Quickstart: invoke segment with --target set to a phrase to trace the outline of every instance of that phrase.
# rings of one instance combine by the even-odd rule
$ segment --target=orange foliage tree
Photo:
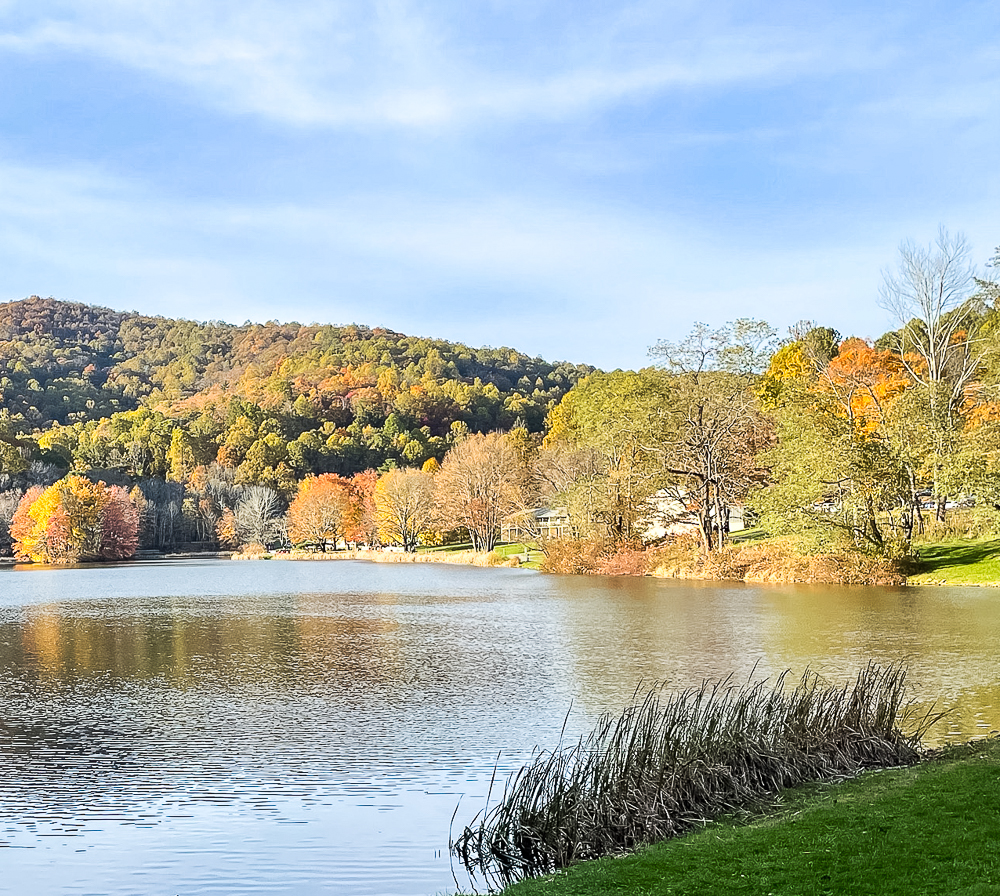
[[[333,474],[324,474],[307,478],[300,483],[297,494],[288,509],[288,534],[292,543],[298,545],[318,545],[324,553],[328,542],[336,543],[339,537],[346,537],[346,530],[352,514],[352,489],[350,480]]]
[[[883,423],[889,406],[898,397],[913,385],[914,381],[905,362],[919,366],[919,358],[904,359],[894,352],[877,350],[861,338],[849,338],[842,343],[838,354],[828,364],[820,380],[820,389],[836,398],[842,413],[861,434],[871,434]]]
[[[349,543],[370,545],[378,543],[378,529],[374,495],[379,475],[373,469],[355,475],[351,479],[351,498],[345,523],[344,536]]]
[[[69,563],[92,560],[115,560],[126,559],[134,554],[138,544],[139,512],[124,489],[101,482],[95,483],[81,476],[71,474],[45,490],[36,487],[28,491],[21,500],[10,527],[15,553],[19,558],[44,563]]]

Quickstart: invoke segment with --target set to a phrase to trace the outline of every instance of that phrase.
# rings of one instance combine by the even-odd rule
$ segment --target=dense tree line
[[[259,485],[276,493],[282,513],[304,478],[327,475],[350,478],[366,471],[414,467],[440,460],[469,434],[508,430],[516,424],[540,434],[548,412],[591,367],[550,363],[504,348],[479,348],[359,326],[203,323],[119,312],[104,308],[33,297],[0,306],[0,551],[10,550],[11,504],[32,485],[48,487],[71,471],[130,491],[142,515],[142,544],[157,548],[218,542],[217,522],[235,520],[237,496]]]
[[[731,509],[755,510],[772,534],[788,533],[811,548],[847,541],[859,548],[882,553],[904,551],[931,518],[940,523],[957,504],[1000,509],[1000,289],[994,280],[975,277],[966,241],[942,231],[928,248],[903,243],[897,269],[885,274],[880,303],[894,315],[898,328],[872,343],[810,322],[799,323],[779,343],[769,326],[745,319],[714,330],[698,324],[685,341],[658,344],[650,351],[659,365],[636,373],[594,374],[575,387],[556,408],[539,459],[539,472],[549,485],[550,499],[564,504],[577,530],[621,542],[635,541],[654,511],[697,529],[706,552],[726,545]]]
[[[506,348],[474,348],[441,340],[412,337],[381,328],[271,322],[238,326],[153,317],[72,303],[34,297],[0,305],[0,405],[9,428],[26,435],[52,424],[92,423],[116,412],[152,408],[183,421],[208,409],[225,417],[230,401],[237,398],[288,424],[294,419],[302,432],[329,422],[336,430],[352,425],[379,428],[394,414],[397,427],[429,428],[431,435],[445,436],[453,423],[462,422],[473,432],[508,427],[519,418],[533,431],[541,431],[548,408],[591,368],[563,363],[552,364]]]
[[[348,477],[328,473],[304,478],[290,501],[268,485],[240,485],[224,466],[196,467],[184,482],[149,478],[139,483],[130,491],[95,478],[71,473],[45,488],[35,484],[22,494],[13,489],[0,493],[0,506],[8,546],[19,559],[50,563],[126,559],[140,547],[169,551],[184,547],[263,550],[293,546],[324,551],[332,547],[397,545],[410,552],[420,545],[467,539],[475,550],[488,551],[494,547],[503,525],[526,511],[532,497],[514,438],[505,433],[470,434],[448,452],[442,465],[431,459],[420,469],[393,468],[380,475],[371,470]]]
[[[812,547],[845,542],[876,552],[904,551],[917,533],[961,503],[1000,508],[1000,285],[974,275],[966,242],[943,231],[927,249],[905,242],[895,270],[885,275],[880,299],[898,327],[871,343],[813,322],[797,323],[783,340],[766,323],[744,318],[714,329],[699,323],[684,340],[656,343],[648,369],[606,373],[531,359],[510,350],[477,349],[360,327],[202,324],[145,317],[36,299],[0,307],[0,358],[8,358],[0,426],[0,551],[27,544],[14,523],[31,488],[32,501],[87,492],[87,481],[126,495],[136,511],[138,546],[157,549],[299,546],[323,551],[342,544],[416,546],[460,539],[490,551],[502,531],[531,533],[534,510],[549,507],[566,535],[614,545],[639,545],[657,519],[667,531],[694,531],[706,553],[726,546],[733,511],[757,515],[772,534],[789,533]],[[31,418],[31,396],[51,394],[60,411],[42,401]]]

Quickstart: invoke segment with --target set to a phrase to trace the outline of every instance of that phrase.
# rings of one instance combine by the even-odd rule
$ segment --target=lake
[[[869,660],[910,662],[914,697],[954,708],[937,740],[983,735],[1000,727],[1000,591],[971,588],[774,587],[642,579],[547,576],[524,570],[356,562],[172,561],[74,569],[0,570],[0,892],[16,894],[390,894],[428,896],[455,890],[447,842],[453,812],[456,832],[482,807],[499,752],[498,776],[520,766],[534,746],[555,746],[565,721],[568,737],[587,731],[601,711],[621,708],[641,681],[663,680],[679,688],[724,675],[765,677],[809,667],[840,683]]]

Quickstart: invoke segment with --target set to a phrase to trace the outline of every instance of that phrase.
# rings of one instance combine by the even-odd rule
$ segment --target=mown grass
[[[916,545],[917,558],[915,562],[915,571],[908,576],[907,583],[911,585],[928,584],[1000,584],[1000,539],[979,540],[955,539],[934,543],[923,543]]]
[[[913,763],[920,757],[919,739],[936,717],[927,714],[913,716],[905,699],[905,667],[868,665],[850,686],[829,686],[807,672],[795,688],[785,687],[784,676],[772,684],[760,680],[738,686],[727,680],[668,694],[660,685],[635,698],[619,715],[604,715],[592,733],[574,745],[539,754],[507,782],[501,802],[466,826],[452,847],[463,866],[489,883],[507,884],[522,877],[548,873],[586,859],[612,855],[690,831],[709,819],[756,808],[791,785],[855,774],[861,769]]]
[[[765,540],[770,537],[769,533],[764,529],[760,527],[754,527],[734,532],[730,537],[731,543],[737,544],[741,543]]]
[[[545,555],[536,545],[531,545],[523,543],[508,543],[504,544],[499,544],[494,548],[494,552],[501,556],[508,558],[514,556],[524,557],[527,554],[527,561],[522,561],[521,565],[531,568],[538,568],[540,564],[544,559]]]
[[[975,896],[1000,893],[1000,741],[994,739],[947,750],[915,767],[869,773],[842,784],[804,787],[785,793],[782,808],[749,824],[718,821],[691,835],[652,846],[631,856],[585,862],[553,876],[527,880],[507,889],[504,896],[591,896],[628,893],[637,896],[713,896],[730,893],[757,896],[831,896],[864,893],[868,896],[919,896],[923,894],[957,894]]]

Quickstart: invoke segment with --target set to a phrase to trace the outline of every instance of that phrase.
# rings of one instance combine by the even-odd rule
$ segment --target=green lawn
[[[865,773],[859,778],[839,785],[811,786],[788,793],[780,810],[749,824],[716,823],[695,834],[662,843],[631,856],[583,863],[552,877],[525,881],[504,892],[510,896],[589,896],[612,894],[639,896],[750,894],[754,896],[832,896],[836,894],[865,894],[869,896],[919,896],[923,894],[1000,894],[1000,741],[994,740],[950,749],[944,756],[907,769]]]
[[[522,543],[502,543],[495,546],[494,553],[504,557],[508,557],[516,555],[523,557],[527,550],[529,559],[527,563],[521,565],[530,568],[538,568],[545,554],[534,545],[526,545]],[[469,551],[473,549],[471,542],[431,547],[421,547],[417,549],[419,553],[452,552],[457,551]]]
[[[764,540],[770,536],[763,528],[756,527],[742,530],[733,533],[730,537],[731,543],[736,544]]]
[[[1000,584],[1000,539],[986,540],[967,540],[958,539],[944,542],[916,545],[920,563],[916,572],[908,577],[908,584]]]

